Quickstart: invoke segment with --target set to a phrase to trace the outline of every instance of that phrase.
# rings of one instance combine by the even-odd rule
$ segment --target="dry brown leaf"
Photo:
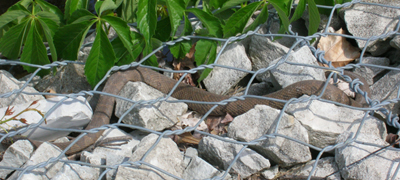
[[[349,63],[360,56],[360,50],[356,47],[352,46],[346,39],[345,37],[341,36],[328,35],[327,37],[321,37],[321,38],[317,46],[317,48],[322,50],[326,52],[324,58],[329,61],[331,61],[333,66],[335,67],[339,67],[347,65]],[[345,34],[344,30],[343,29],[340,29],[334,33],[341,34]],[[324,64],[322,65],[328,67],[326,66],[328,65]]]
[[[175,59],[173,62],[174,71],[175,70],[186,70],[190,69],[195,68],[194,63],[194,59],[195,47],[196,43],[194,44],[193,44],[189,52],[189,53],[186,54],[184,59]],[[186,84],[188,84],[192,86],[196,86],[195,82],[193,80],[193,75],[191,74],[186,75],[186,76],[182,82]],[[173,78],[173,79],[178,80],[182,77],[184,73],[174,73]]]

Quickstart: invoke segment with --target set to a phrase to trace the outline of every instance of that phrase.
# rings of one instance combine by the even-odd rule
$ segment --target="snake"
[[[170,93],[173,89],[171,96],[177,99],[184,100],[189,100],[187,104],[190,109],[202,114],[206,113],[216,105],[212,103],[206,104],[201,104],[190,101],[215,102],[219,102],[230,98],[230,96],[218,95],[181,82],[175,87],[178,81],[167,77],[149,68],[139,66],[125,70],[117,71],[109,77],[102,91],[105,93],[117,95],[128,81],[143,82],[165,94]],[[322,95],[321,98],[356,107],[363,107],[363,96],[357,95],[355,99],[348,96],[334,85],[328,84],[324,81],[312,80],[305,80],[290,85],[278,91],[265,95],[266,98],[255,98],[251,97],[240,100],[229,102],[225,105],[219,105],[208,115],[225,115],[228,113],[234,117],[245,113],[254,107],[255,105],[262,104],[278,109],[282,109],[285,104],[285,102],[275,100],[289,100],[292,98],[298,98],[303,95],[320,95],[326,85],[325,91]],[[114,97],[106,95],[101,95],[97,104],[90,123],[86,126],[85,130],[89,130],[94,128],[98,128],[109,123],[113,112],[115,101]],[[67,155],[73,155],[85,149],[94,144],[105,131],[101,130],[95,133],[89,133],[79,139],[63,143],[51,143],[64,150],[73,143],[71,147],[64,153]],[[350,76],[352,79],[357,78],[364,83],[360,87],[363,91],[369,93],[369,89],[365,79],[349,71],[344,71],[344,74]],[[36,147],[42,144],[42,141],[33,140],[25,137],[28,140]]]

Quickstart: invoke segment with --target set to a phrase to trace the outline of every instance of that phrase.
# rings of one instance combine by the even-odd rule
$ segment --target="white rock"
[[[225,171],[233,161],[235,157],[244,146],[242,145],[223,141],[215,138],[209,137],[203,137],[199,144],[199,156],[204,159],[208,162],[219,167]],[[231,170],[241,175],[242,178],[246,178],[255,173],[263,169],[269,168],[270,164],[269,160],[265,158],[256,152],[248,148],[246,148],[239,156],[237,160],[233,165]],[[228,140],[233,140],[229,138],[225,138]]]
[[[20,167],[28,161],[32,154],[34,150],[34,148],[31,143],[27,140],[19,140],[11,145],[8,149],[4,152],[3,159],[0,163],[0,166],[9,167],[16,167],[16,168]],[[0,178],[4,179],[14,170],[1,169],[0,170]]]
[[[31,106],[31,102],[29,103],[14,106],[14,114],[10,116],[6,116],[5,119],[9,118],[16,115],[28,107],[36,109],[40,111],[44,114],[48,114],[47,119],[46,117],[47,124],[44,123],[40,126],[46,127],[59,128],[63,128],[80,129],[90,122],[92,115],[92,110],[85,98],[80,96],[76,98],[70,98],[64,101],[58,106],[50,113],[50,109],[54,107],[63,97],[54,97],[54,98],[37,101],[37,103]],[[52,131],[39,128],[33,130],[29,130],[21,135],[27,136],[31,139],[35,140],[46,141],[53,140],[67,135],[70,133],[67,131]],[[22,123],[19,121],[10,121],[6,123],[0,125],[3,128],[9,130],[13,130],[18,128],[27,126],[27,124],[32,124],[37,123],[43,118],[38,112],[34,111],[27,111],[16,117],[26,119],[26,124]],[[8,108],[0,108],[0,114],[4,114]]]
[[[170,103],[163,101],[164,102],[159,102],[152,105],[138,105],[131,110],[122,120],[124,123],[128,124],[135,125],[154,130],[159,131],[169,128],[176,124],[178,121],[178,117],[183,114],[187,112],[188,106],[184,103]],[[126,97],[134,101],[149,100],[153,100],[161,97],[165,97],[166,95],[142,82],[128,82],[124,87],[119,94],[121,96]],[[123,113],[130,109],[133,104],[124,100],[116,99],[116,110],[115,114],[117,117],[121,117]],[[171,97],[170,100],[177,100]]]
[[[388,149],[379,150],[379,147],[353,142],[343,147],[336,149],[335,154],[335,159],[338,166],[341,171],[341,176],[345,179],[361,179],[365,180],[386,179],[400,179],[400,175],[398,172],[396,177],[392,177],[400,165],[398,160],[400,157],[400,152],[395,150],[386,150]],[[362,142],[371,143],[382,147],[389,145],[384,140],[374,134],[364,133],[359,133],[356,140]],[[349,132],[345,132],[338,137],[338,142],[345,142],[349,136]]]
[[[334,145],[337,137],[346,130],[351,130],[352,132],[356,132],[365,113],[364,111],[355,110],[348,108],[336,106],[336,105],[316,100],[312,100],[311,102],[307,102],[291,104],[286,108],[286,113],[291,114],[307,129],[310,144],[318,147],[323,148],[329,145]],[[361,130],[364,132],[368,132],[384,139],[386,135],[386,128],[383,122],[378,120],[374,117],[368,116]]]
[[[373,36],[378,36],[389,32],[390,31],[394,31],[398,22],[398,16],[400,16],[400,10],[398,9],[380,6],[363,4],[355,4],[347,8],[343,8],[340,12],[341,17],[346,22],[347,30],[354,36],[364,38],[369,38]],[[360,49],[362,49],[367,46],[366,51],[370,52],[373,56],[377,56],[382,54],[386,52],[390,47],[390,43],[384,40],[390,40],[389,35],[381,39],[370,41],[368,45],[366,45],[367,40],[355,39]]]
[[[74,164],[70,163],[72,164],[65,164],[63,167],[56,175],[52,180],[56,180],[75,179],[98,179],[99,177],[99,170],[96,168],[89,167],[87,166],[83,166],[78,164]]]
[[[373,85],[374,81],[374,79],[373,78],[378,74],[385,70],[384,69],[367,66],[362,66],[359,68],[357,68],[353,71],[357,74],[363,77],[364,77],[368,84],[369,85]],[[364,57],[362,61],[363,64],[370,64],[384,66],[389,66],[390,62],[391,61],[387,58],[383,57]],[[359,59],[356,59],[357,62],[359,62]]]
[[[307,80],[318,80],[325,81],[326,79],[324,72],[322,69],[311,67],[295,65],[291,65],[285,62],[289,62],[305,64],[316,66],[318,66],[317,60],[313,55],[310,50],[308,46],[304,46],[295,52],[290,53],[287,59],[284,63],[273,69],[270,71],[278,84],[273,84],[276,86],[282,86],[282,88],[297,82]],[[272,65],[277,63],[282,59],[280,58],[270,63]]]
[[[155,146],[147,155],[143,161],[148,163],[172,174],[178,177],[182,177],[183,171],[183,156],[180,152],[176,144],[169,138],[162,138]],[[133,162],[141,160],[143,157],[155,143],[159,137],[158,135],[154,134],[150,134],[142,139],[140,143],[138,144],[136,149],[129,160]],[[143,165],[136,168],[121,168],[128,171],[134,172],[135,175],[129,177],[134,177],[137,179],[142,179],[139,177],[155,177],[169,179],[175,179],[148,166]],[[118,177],[119,171],[116,179],[120,178],[122,177]],[[121,169],[119,167],[118,171]]]
[[[279,170],[279,166],[277,165],[275,166],[274,166],[268,169],[261,171],[261,174],[264,178],[269,179],[274,179],[277,174],[278,174]]]
[[[230,124],[228,128],[228,136],[237,140],[250,142],[266,134],[274,133],[278,120],[279,115],[281,111],[265,105],[256,105],[255,107],[246,113],[236,117],[234,119]],[[311,160],[311,153],[308,146],[303,145],[282,137],[278,137],[274,138],[268,138],[267,140],[261,141],[256,145],[250,147],[257,150],[257,152],[268,158],[272,161],[284,167],[306,162]],[[294,117],[284,113],[280,121],[277,133],[296,139],[303,142],[308,143],[308,135],[306,130]]]
[[[128,141],[127,139],[126,144],[118,145],[112,145],[113,143],[109,144],[111,145],[105,146],[103,145],[95,148],[92,153],[84,151],[81,155],[81,161],[87,162],[96,165],[104,165],[111,166],[122,163],[126,161],[131,157],[133,149],[138,143],[139,145],[139,140],[133,139]],[[107,129],[103,134],[97,141],[98,142],[102,140],[106,140],[108,138],[130,136],[118,129]],[[116,170],[111,170],[106,173],[107,179],[112,179],[112,178]],[[114,143],[120,143],[124,141],[117,141]]]
[[[183,174],[183,179],[191,180],[196,179],[209,179],[217,176],[221,177],[223,173],[220,172],[214,167],[199,157],[197,156],[193,158],[192,158],[191,162],[190,162],[188,167],[185,170]]]
[[[241,79],[248,74],[244,72],[220,67],[215,67],[208,76],[204,79],[204,83],[208,91],[218,94],[223,94],[227,92],[231,88],[235,86]],[[247,56],[244,46],[238,42],[234,42],[228,45],[227,45],[223,52],[218,60],[217,64],[238,68],[251,71],[251,62]]]
[[[35,168],[31,171],[25,172],[27,173],[20,175],[19,173],[21,172],[15,172],[10,178],[9,176],[9,180],[13,180],[19,178],[17,177],[21,176],[21,179],[30,179],[34,176],[34,179],[43,179],[52,178],[56,175],[58,171],[60,171],[64,164],[64,163],[58,161],[54,162],[48,161],[50,158],[54,158],[58,157],[61,153],[62,151],[57,147],[49,143],[45,142],[46,143],[41,144],[32,155],[28,162],[27,162],[21,167],[24,168],[28,168],[26,167],[34,166],[40,163],[44,163],[44,162],[48,163],[45,167],[41,168]],[[66,160],[67,160],[65,156],[61,154],[61,159]]]
[[[5,96],[6,93],[11,93],[12,91],[16,91],[20,89],[24,84],[26,82],[21,82],[14,78],[9,72],[2,70],[0,70],[0,96],[1,94],[0,103],[0,108],[2,107],[6,107],[10,105],[16,105],[25,103],[33,101],[40,100],[44,99],[44,97],[40,95],[31,95],[25,94],[23,93],[19,94],[17,98],[15,93],[8,97]],[[29,86],[27,86],[23,91],[23,92],[34,93],[40,93],[33,88],[34,87]]]

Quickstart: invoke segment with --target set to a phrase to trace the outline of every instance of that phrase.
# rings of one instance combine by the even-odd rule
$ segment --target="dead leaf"
[[[333,66],[335,67],[339,67],[347,65],[349,63],[360,56],[360,52],[359,48],[353,46],[347,41],[345,37],[341,36],[329,35],[326,37],[321,37],[321,38],[317,46],[317,48],[322,50],[326,52],[324,58],[329,61],[331,61]],[[334,33],[341,34],[345,34],[344,30],[343,29],[340,29]],[[322,65],[326,67],[328,66],[324,64],[319,63]]]
[[[189,52],[185,56],[185,58],[181,59],[175,59],[173,62],[174,71],[175,70],[188,70],[194,68],[195,68],[194,61],[195,46],[196,44],[197,43],[193,44]],[[186,84],[188,84],[192,86],[196,86],[195,81],[193,81],[193,74],[187,74],[183,81],[182,82]],[[173,75],[173,79],[178,80],[185,74],[183,73],[174,73]]]

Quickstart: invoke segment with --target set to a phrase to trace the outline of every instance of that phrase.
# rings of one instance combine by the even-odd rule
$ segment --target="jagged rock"
[[[275,132],[275,129],[279,119],[278,118],[281,111],[265,105],[256,105],[255,107],[246,113],[236,117],[230,124],[228,128],[228,136],[237,140],[249,142],[257,139],[266,134],[270,134]],[[275,138],[269,138],[266,140],[261,141],[256,145],[250,147],[254,149],[259,153],[268,158],[272,161],[284,167],[306,162],[311,160],[311,153],[308,146],[303,145],[282,137],[277,137]],[[279,121],[279,125],[277,133],[296,139],[305,143],[308,143],[308,135],[306,129],[292,116],[284,113],[281,120]]]
[[[178,117],[183,114],[187,111],[188,107],[185,103],[169,103],[164,101],[162,102],[158,102],[152,105],[137,105],[121,120],[127,124],[135,125],[154,130],[159,131],[169,128],[175,125],[178,121]],[[128,82],[124,87],[119,94],[120,96],[129,98],[135,101],[144,101],[153,100],[159,98],[165,97],[166,95],[142,82]],[[130,109],[133,104],[125,100],[117,99],[116,102],[116,110],[115,115],[120,118],[126,111]],[[177,100],[174,98],[170,97],[169,100]]]

